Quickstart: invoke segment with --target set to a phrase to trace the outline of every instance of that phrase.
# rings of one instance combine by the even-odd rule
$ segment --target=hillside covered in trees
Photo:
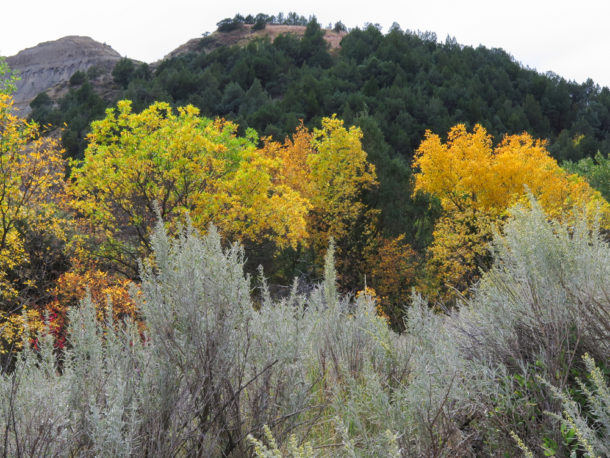
[[[426,129],[443,134],[459,122],[471,127],[479,123],[499,141],[504,134],[530,133],[533,137],[547,140],[551,156],[560,161],[594,157],[599,150],[605,159],[610,152],[610,90],[596,85],[591,81],[580,85],[551,74],[543,75],[522,66],[501,49],[463,47],[451,39],[439,44],[435,34],[403,31],[396,25],[385,36],[373,24],[363,30],[355,29],[343,36],[339,50],[330,50],[319,23],[294,15],[280,18],[281,23],[307,25],[303,38],[286,32],[272,40],[264,37],[240,45],[215,47],[219,36],[244,27],[246,37],[257,20],[238,17],[219,22],[219,31],[202,39],[190,52],[163,61],[153,68],[145,64],[137,66],[127,59],[121,60],[114,70],[115,82],[124,90],[117,100],[102,100],[95,94],[84,73],[74,78],[74,87],[56,106],[43,94],[32,103],[32,118],[42,124],[68,125],[63,135],[63,144],[71,157],[82,157],[91,120],[103,117],[105,108],[124,98],[132,100],[134,109],[139,111],[156,101],[164,101],[175,107],[193,104],[206,116],[221,116],[237,123],[243,131],[250,126],[260,134],[281,141],[295,130],[301,121],[309,128],[319,125],[321,118],[334,113],[341,119],[362,128],[364,147],[377,170],[380,187],[366,198],[381,211],[384,233],[395,236],[405,232],[408,241],[419,248],[429,243],[435,212],[430,213],[428,201],[399,197],[412,186],[410,163]],[[270,17],[262,15],[258,19],[271,21]]]
[[[317,21],[294,15],[234,17],[219,22],[218,29],[153,67],[122,58],[113,70],[115,100],[103,100],[94,88],[95,69],[73,74],[67,94],[56,102],[43,92],[32,103],[31,120],[14,115],[15,76],[0,58],[0,435],[0,449],[4,455],[231,456],[515,456],[603,456],[610,453],[609,347],[610,337],[610,202],[610,90],[590,82],[580,85],[523,68],[503,51],[464,47],[450,39],[440,44],[432,34],[404,32],[396,25],[384,36],[376,26],[348,31],[338,22],[333,31],[344,38],[332,49]],[[300,26],[302,34],[252,35],[273,26]],[[241,37],[235,46],[219,46],[225,33]]]
[[[309,126],[333,112],[350,124],[360,117],[373,117],[393,155],[411,158],[426,129],[444,133],[456,123],[481,124],[495,136],[526,131],[538,138],[548,138],[554,158],[576,160],[609,150],[610,89],[597,86],[592,80],[580,85],[553,74],[544,75],[523,67],[503,50],[462,46],[450,38],[440,44],[433,33],[402,31],[397,24],[385,36],[373,24],[363,30],[355,29],[344,35],[339,52],[330,52],[323,31],[315,20],[307,22],[302,18],[287,23],[308,24],[303,38],[288,32],[272,41],[261,37],[243,46],[227,46],[209,51],[205,43],[217,41],[216,36],[229,31],[221,20],[218,32],[200,39],[199,49],[164,61],[152,68],[145,64],[137,67],[125,58],[114,71],[115,81],[126,89],[120,97],[132,100],[137,111],[156,101],[165,101],[175,106],[190,104],[198,107],[207,116],[226,116],[244,128],[253,127],[262,134],[281,140],[295,129],[301,118]],[[55,120],[42,110],[32,116],[42,123]],[[248,24],[229,22],[237,27],[253,27]],[[40,99],[35,106],[45,106]]]

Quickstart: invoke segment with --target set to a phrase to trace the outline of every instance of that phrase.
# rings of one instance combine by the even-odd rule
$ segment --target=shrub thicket
[[[514,456],[521,453],[596,456],[605,454],[610,430],[606,365],[610,354],[609,245],[583,220],[573,227],[549,222],[535,202],[530,209],[517,208],[501,233],[494,236],[494,267],[484,275],[472,298],[450,315],[433,313],[422,298],[416,296],[407,314],[406,331],[397,335],[375,312],[375,303],[369,296],[339,297],[335,281],[332,244],[327,254],[325,281],[304,296],[296,283],[292,295],[280,301],[272,300],[263,280],[260,302],[252,303],[249,277],[243,275],[244,251],[237,244],[223,249],[218,233],[213,228],[203,237],[187,228],[177,240],[168,239],[160,223],[153,238],[155,260],[142,267],[142,288],[133,291],[147,329],[143,337],[132,323],[113,322],[111,310],[99,317],[88,298],[70,312],[69,345],[58,356],[50,334],[41,334],[34,343],[27,341],[13,369],[0,375],[0,452],[10,456],[100,455],[119,456],[279,456],[283,453],[301,456],[494,456],[500,451]]]

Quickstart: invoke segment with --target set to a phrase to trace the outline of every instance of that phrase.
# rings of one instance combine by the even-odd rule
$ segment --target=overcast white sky
[[[385,32],[394,21],[404,29],[434,31],[442,42],[448,34],[455,37],[459,43],[472,46],[501,47],[523,64],[542,72],[552,71],[568,79],[583,82],[590,76],[599,85],[610,86],[610,0],[553,1],[545,0],[461,0],[375,0],[371,1],[315,0],[296,2],[269,0],[250,1],[194,0],[106,0],[102,1],[78,0],[2,0],[0,11],[0,55],[9,56],[36,44],[69,35],[85,35],[110,45],[122,55],[148,62],[156,61],[187,40],[215,30],[217,21],[237,14],[276,13],[293,11],[305,16],[315,14],[322,25],[340,20],[349,27],[363,26],[366,22],[379,23]]]

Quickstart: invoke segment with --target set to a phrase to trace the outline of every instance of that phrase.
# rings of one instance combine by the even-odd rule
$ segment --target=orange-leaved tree
[[[259,153],[256,148],[257,134],[249,129],[244,136],[236,135],[237,125],[231,122],[200,117],[197,108],[189,106],[173,110],[167,103],[156,103],[139,113],[133,113],[130,101],[120,101],[116,109],[108,109],[104,119],[93,123],[84,160],[72,173],[75,204],[89,226],[97,258],[108,261],[114,268],[132,278],[137,276],[137,260],[150,252],[149,235],[157,217],[155,207],[170,228],[183,223],[188,213],[195,228],[204,230],[213,222],[224,235],[234,239],[257,242],[270,240],[279,247],[295,246],[306,237],[305,217],[309,207],[307,200],[296,191],[281,183],[281,163]]]
[[[489,259],[486,245],[490,241],[493,226],[500,223],[510,207],[519,202],[527,204],[530,193],[538,200],[549,217],[563,220],[572,216],[575,209],[583,208],[590,217],[597,210],[601,211],[603,225],[610,226],[610,206],[599,193],[591,188],[583,178],[566,173],[549,154],[543,141],[534,139],[527,133],[507,136],[495,147],[491,136],[478,124],[470,133],[461,123],[450,130],[447,141],[443,143],[439,136],[428,131],[415,156],[415,192],[424,191],[437,197],[440,201],[444,214],[436,224],[433,243],[429,249],[429,261],[428,294],[441,289],[441,298],[448,299],[454,297],[456,292],[465,293],[478,276],[478,269],[486,266]]]
[[[49,290],[51,300],[45,305],[44,310],[48,318],[50,331],[54,335],[56,346],[61,349],[66,343],[67,319],[69,308],[78,306],[88,293],[96,309],[100,322],[112,323],[128,318],[137,323],[143,331],[144,324],[139,320],[138,310],[131,293],[138,294],[137,286],[122,276],[103,271],[93,264],[85,265],[77,259],[73,259],[71,269],[63,274],[58,278],[54,287]]]
[[[365,253],[367,271],[366,283],[375,290],[378,307],[389,320],[390,324],[396,329],[403,329],[404,325],[403,319],[405,306],[410,303],[412,288],[416,286],[417,270],[419,263],[419,257],[417,253],[405,240],[404,234],[394,238],[389,238],[378,235]]]

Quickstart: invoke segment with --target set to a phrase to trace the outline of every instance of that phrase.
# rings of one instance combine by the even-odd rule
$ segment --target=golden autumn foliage
[[[314,193],[315,189],[315,184],[311,178],[311,170],[308,163],[308,158],[312,155],[316,153],[312,146],[313,134],[301,123],[297,128],[292,138],[287,137],[282,145],[282,143],[271,141],[269,137],[264,139],[264,145],[260,150],[263,155],[274,161],[279,160],[281,165],[282,173],[278,180],[283,184],[297,191],[304,197],[310,200]]]
[[[346,128],[335,116],[322,119],[321,128],[310,131],[301,125],[292,138],[280,144],[266,139],[260,148],[257,133],[248,128],[243,136],[237,135],[237,124],[220,119],[212,120],[200,117],[197,109],[189,106],[173,110],[167,103],[156,103],[139,113],[132,113],[130,101],[121,101],[116,108],[107,110],[105,119],[93,123],[84,160],[73,167],[71,187],[75,208],[82,217],[83,233],[89,236],[81,257],[90,256],[130,278],[137,278],[137,260],[151,252],[148,237],[157,218],[156,207],[169,229],[173,231],[189,217],[196,229],[205,231],[212,222],[228,240],[238,240],[271,256],[286,248],[299,250],[309,246],[318,262],[331,236],[338,241],[338,265],[352,267],[362,263],[362,246],[355,246],[351,239],[360,241],[373,233],[377,212],[367,208],[362,199],[363,193],[377,185],[374,166],[368,162],[361,143],[362,133],[357,127]]]
[[[13,114],[13,101],[9,95],[0,93],[0,299],[6,304],[18,304],[17,296],[23,291],[37,288],[35,277],[44,277],[48,272],[32,272],[50,267],[44,264],[36,266],[30,265],[31,249],[39,247],[42,251],[41,256],[50,258],[53,245],[60,245],[66,241],[65,228],[65,220],[60,209],[60,204],[64,196],[64,167],[63,152],[54,138],[42,138],[38,126]]]
[[[317,245],[325,245],[331,236],[338,241],[345,237],[358,219],[368,210],[362,199],[362,193],[377,186],[375,167],[367,161],[367,155],[361,146],[362,132],[356,127],[344,128],[342,119],[333,118],[323,118],[321,129],[313,129],[313,138],[311,144],[315,152],[307,158],[313,190],[310,198],[313,208],[312,226],[316,228],[313,242]]]
[[[457,125],[450,130],[447,142],[443,143],[439,136],[428,131],[415,156],[415,192],[423,191],[439,198],[444,214],[435,227],[433,244],[429,249],[429,260],[428,267],[432,274],[426,293],[431,293],[444,287],[449,291],[454,288],[461,293],[466,293],[468,288],[478,276],[478,269],[484,266],[487,255],[486,243],[490,240],[493,225],[499,223],[510,207],[519,202],[527,204],[529,192],[535,197],[550,217],[562,220],[569,217],[574,209],[585,208],[589,215],[600,208],[605,228],[610,226],[610,205],[580,177],[566,173],[549,154],[543,141],[534,139],[526,133],[507,136],[494,148],[492,138],[481,125],[476,125],[471,133],[462,125]],[[444,298],[452,297],[452,293],[448,292]]]
[[[149,253],[148,237],[156,218],[155,201],[159,207],[160,215],[170,227],[183,222],[188,213],[195,228],[204,230],[213,222],[228,238],[249,241],[271,240],[280,247],[294,246],[306,236],[305,216],[308,210],[307,200],[296,191],[282,183],[280,161],[275,161],[257,152],[255,131],[248,130],[243,138],[236,135],[236,124],[222,120],[212,120],[200,117],[197,109],[191,106],[180,108],[176,114],[167,103],[156,103],[138,114],[132,113],[130,101],[121,101],[116,109],[108,109],[105,119],[93,123],[88,146],[82,166],[73,169],[73,192],[76,199],[75,207],[84,215],[99,246],[96,255],[113,261],[118,269],[134,277],[139,256]]]
[[[135,319],[137,310],[135,303],[129,293],[130,286],[132,282],[124,278],[104,272],[94,266],[85,268],[76,261],[73,268],[59,277],[54,288],[50,291],[53,298],[47,305],[46,309],[57,311],[77,305],[89,291],[93,302],[99,309],[99,317],[102,317],[109,300],[112,304],[114,318],[118,319],[128,316]]]
[[[134,321],[138,321],[138,311],[135,303],[130,294],[130,289],[133,285],[131,281],[123,277],[102,271],[95,265],[84,266],[77,260],[73,260],[71,271],[66,272],[59,277],[54,287],[49,291],[52,298],[50,302],[45,305],[44,309],[52,321],[52,326],[58,346],[62,346],[65,340],[66,319],[69,308],[79,306],[80,301],[89,293],[97,312],[99,321],[110,321],[107,315],[109,303],[112,305],[113,319],[117,322],[122,319],[129,318]]]
[[[24,200],[18,220],[56,235],[71,249],[71,257],[65,251],[63,270],[58,270],[44,291],[46,297],[37,302],[38,310],[31,320],[41,326],[46,312],[57,341],[62,346],[68,308],[77,306],[88,290],[100,314],[105,314],[107,299],[112,302],[115,316],[137,318],[135,306],[128,293],[128,279],[137,278],[138,260],[150,253],[149,237],[159,215],[172,233],[189,219],[196,229],[203,231],[213,222],[225,237],[261,247],[272,255],[279,249],[308,250],[308,261],[319,262],[331,236],[338,241],[338,261],[344,283],[359,286],[366,261],[362,256],[368,244],[375,239],[376,210],[369,209],[363,202],[363,194],[377,185],[375,171],[361,145],[362,133],[357,127],[346,128],[335,116],[322,119],[321,128],[310,131],[302,125],[283,144],[266,140],[261,148],[256,132],[247,129],[244,135],[237,135],[237,124],[220,119],[201,118],[197,109],[189,106],[175,110],[165,103],[156,103],[139,113],[133,113],[130,101],[120,101],[116,108],[107,110],[105,118],[92,124],[84,160],[72,163],[71,181],[64,185],[61,152],[53,140],[39,141],[35,127],[4,113],[15,126],[13,135],[3,137],[3,145],[20,158],[24,173],[12,173],[9,177],[20,179],[13,186],[33,190]],[[3,272],[10,271],[20,258],[27,261],[23,243],[17,243],[20,232],[16,230],[6,234]],[[60,194],[75,215],[76,223],[68,235],[61,232],[66,223],[58,214],[57,198]],[[4,318],[13,341],[23,334],[23,319],[11,310]],[[57,227],[44,226],[42,216]],[[16,206],[10,201],[5,207],[12,209]]]
[[[363,193],[378,186],[374,165],[368,162],[366,153],[361,145],[362,131],[354,126],[346,128],[343,121],[334,116],[322,119],[321,127],[310,131],[300,124],[292,138],[288,138],[281,144],[267,139],[261,151],[267,157],[280,161],[282,170],[281,183],[299,192],[311,204],[306,218],[307,224],[307,234],[302,246],[309,246],[318,258],[317,262],[321,266],[321,255],[325,250],[329,239],[333,238],[337,244],[337,259],[342,285],[362,285],[361,274],[365,271],[363,253],[374,237],[378,211],[367,207],[363,200]]]
[[[50,301],[37,309],[24,308],[21,312],[12,314],[0,312],[1,323],[0,328],[0,354],[5,354],[13,350],[18,350],[22,348],[24,336],[27,328],[29,339],[35,341],[39,332],[50,331],[53,336],[56,348],[63,348],[66,343],[67,317],[68,312],[71,307],[78,307],[81,301],[89,293],[98,314],[98,319],[102,322],[110,322],[108,312],[111,303],[114,322],[127,318],[138,323],[143,331],[143,326],[138,319],[138,311],[135,303],[130,294],[130,289],[135,286],[128,280],[122,277],[105,272],[92,265],[85,267],[77,260],[73,260],[71,270],[62,274],[49,291]],[[48,328],[44,322],[48,319]]]
[[[464,211],[458,210],[447,212],[438,219],[433,232],[433,242],[428,249],[428,258],[426,268],[428,275],[423,278],[420,287],[428,297],[439,297],[445,300],[452,300],[459,294],[467,294],[469,288],[479,277],[479,269],[486,267],[491,259],[488,249],[488,245],[492,237],[492,225],[499,222],[498,218],[493,218],[489,214],[466,207]]]
[[[417,253],[404,241],[404,234],[394,238],[379,238],[374,248],[368,251],[366,260],[370,276],[367,276],[367,283],[371,285],[376,294],[378,307],[389,320],[392,325],[397,328],[401,328],[405,304],[409,303],[412,288],[416,285],[416,270],[418,262]]]
[[[0,311],[0,355],[4,355],[23,348],[23,343],[26,331],[28,334],[28,338],[34,338],[40,332],[46,329],[44,318],[38,310],[30,309],[24,307],[20,313],[7,313]]]
[[[322,127],[311,132],[301,124],[291,139],[287,138],[283,144],[267,140],[262,150],[264,155],[274,160],[280,159],[282,172],[282,183],[297,191],[311,203],[311,210],[308,217],[308,242],[317,247],[325,247],[329,239],[342,240],[349,232],[350,227],[367,209],[361,199],[362,193],[377,186],[374,164],[368,162],[366,152],[361,148],[362,131],[356,127],[345,128],[343,121],[334,117],[322,118]]]
[[[0,92],[0,353],[4,354],[12,350],[21,348],[26,332],[29,339],[44,327],[43,317],[38,308],[46,295],[46,289],[64,267],[63,255],[68,238],[65,208],[65,192],[63,151],[55,138],[42,138],[39,126],[16,116],[11,96]]]
[[[416,153],[414,165],[418,170],[415,176],[415,191],[424,191],[439,198],[444,211],[461,210],[470,207],[498,216],[519,201],[526,202],[528,191],[534,196],[550,216],[557,217],[568,215],[571,208],[582,206],[600,206],[606,218],[610,213],[608,203],[580,177],[566,173],[549,154],[543,141],[533,139],[528,133],[506,136],[500,144],[493,148],[492,139],[481,125],[476,125],[472,133],[468,133],[465,126],[460,124],[452,128],[444,145],[438,135],[428,132]]]

